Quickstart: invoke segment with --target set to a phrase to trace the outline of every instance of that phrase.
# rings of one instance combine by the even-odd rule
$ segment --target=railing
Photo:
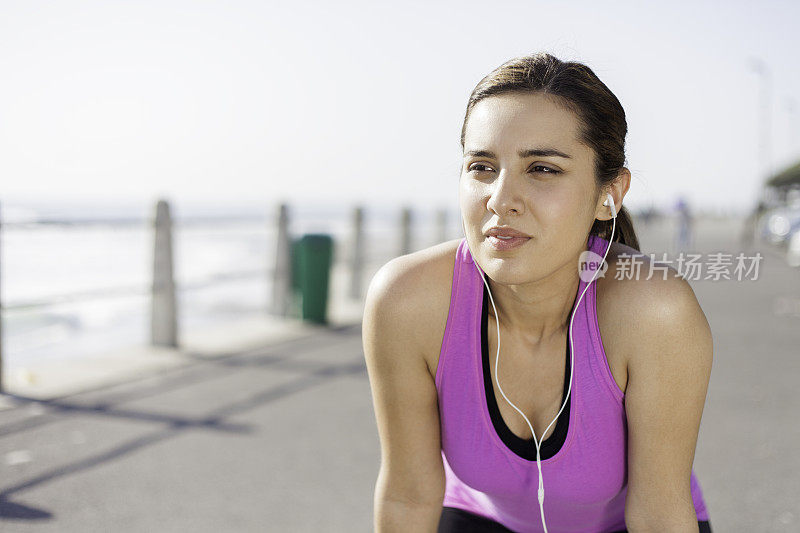
[[[153,262],[151,283],[147,285],[129,285],[100,288],[31,299],[6,305],[0,299],[0,393],[3,393],[3,318],[5,312],[43,308],[59,304],[109,299],[131,296],[149,296],[151,301],[150,310],[150,345],[178,347],[176,293],[203,289],[221,284],[244,279],[272,278],[272,293],[266,309],[275,316],[288,316],[291,308],[291,279],[289,249],[289,211],[287,205],[279,204],[275,221],[276,239],[264,246],[274,246],[275,265],[253,270],[218,273],[207,279],[191,282],[178,282],[174,279],[172,236],[173,223],[168,202],[161,200],[156,205],[154,218],[149,220],[145,218],[63,220],[52,218],[35,220],[36,227],[51,224],[83,227],[95,225],[135,226],[150,225],[153,229]],[[355,206],[350,219],[350,245],[344,258],[349,274],[347,297],[354,299],[361,298],[363,273],[366,256],[364,225],[364,209]],[[399,218],[400,245],[395,255],[403,255],[412,252],[412,210],[403,208]],[[254,217],[185,217],[180,220],[181,227],[218,222],[254,221]],[[445,210],[438,210],[435,217],[435,235],[439,242],[447,238],[447,214]],[[2,224],[0,215],[0,237],[4,227],[22,227],[31,224],[23,222]]]
[[[1,306],[4,311],[14,311],[44,308],[59,304],[101,300],[130,296],[144,296],[150,294],[153,290],[152,286],[131,285],[122,287],[110,287],[50,296],[45,298],[35,299]],[[212,278],[200,281],[188,282],[176,282],[176,291],[180,292],[203,289],[228,282],[244,279],[252,279],[262,277],[265,273],[264,269],[250,271],[228,272],[215,274]],[[273,269],[266,269],[268,275]]]

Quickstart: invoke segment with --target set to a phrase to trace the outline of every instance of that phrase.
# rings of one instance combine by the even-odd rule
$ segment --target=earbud
[[[607,192],[607,197],[603,204],[603,205],[611,208],[612,214],[612,218],[616,218],[617,215],[615,207],[614,200],[611,194]]]

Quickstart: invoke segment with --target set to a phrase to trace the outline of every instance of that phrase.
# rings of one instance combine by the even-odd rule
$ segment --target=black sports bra
[[[487,331],[488,317],[488,293],[484,284],[481,326],[481,345],[483,374],[488,408],[493,425],[498,435],[507,447],[517,455],[531,461],[536,461],[536,449],[533,439],[523,439],[514,434],[503,421],[494,392],[489,364]],[[544,460],[553,456],[560,450],[566,439],[570,415],[571,395],[556,423],[554,431],[540,446],[540,459]],[[561,401],[563,401],[569,387],[570,359],[569,336],[567,336],[565,377]]]

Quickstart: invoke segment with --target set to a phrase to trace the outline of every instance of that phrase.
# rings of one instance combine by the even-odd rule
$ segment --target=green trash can
[[[294,241],[292,247],[292,286],[300,298],[300,316],[304,320],[321,324],[327,324],[327,313],[328,291],[333,252],[333,240],[331,236],[322,234],[307,234]]]

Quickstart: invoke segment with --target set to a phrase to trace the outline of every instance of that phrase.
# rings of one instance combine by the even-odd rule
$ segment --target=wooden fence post
[[[176,292],[174,279],[172,233],[172,223],[170,213],[169,203],[164,200],[158,200],[156,207],[154,247],[153,277],[151,301],[151,344],[155,346],[178,347],[178,334]]]
[[[363,226],[364,218],[363,207],[354,207],[352,220],[353,224],[352,231],[353,231],[352,242],[350,298],[355,299],[361,299],[361,289],[363,274],[364,252],[364,245]]]
[[[447,228],[447,209],[443,208],[437,209],[436,217],[437,239],[437,243],[441,243],[446,241],[448,233]]]
[[[400,255],[405,255],[411,253],[411,234],[412,216],[411,209],[406,207],[402,209],[401,216],[401,240]]]
[[[3,314],[2,289],[0,285],[0,394],[4,393],[3,381],[4,373],[3,348],[4,341],[2,328],[3,324]],[[2,250],[2,244],[1,240],[2,230],[2,213],[0,210],[0,250]],[[1,271],[2,263],[1,259],[2,255],[0,252],[0,280],[2,280],[2,273]]]
[[[273,272],[272,287],[272,302],[270,307],[272,314],[283,317],[289,315],[291,288],[291,252],[289,238],[289,222],[288,207],[285,203],[278,206],[276,249],[275,250],[275,268]]]

